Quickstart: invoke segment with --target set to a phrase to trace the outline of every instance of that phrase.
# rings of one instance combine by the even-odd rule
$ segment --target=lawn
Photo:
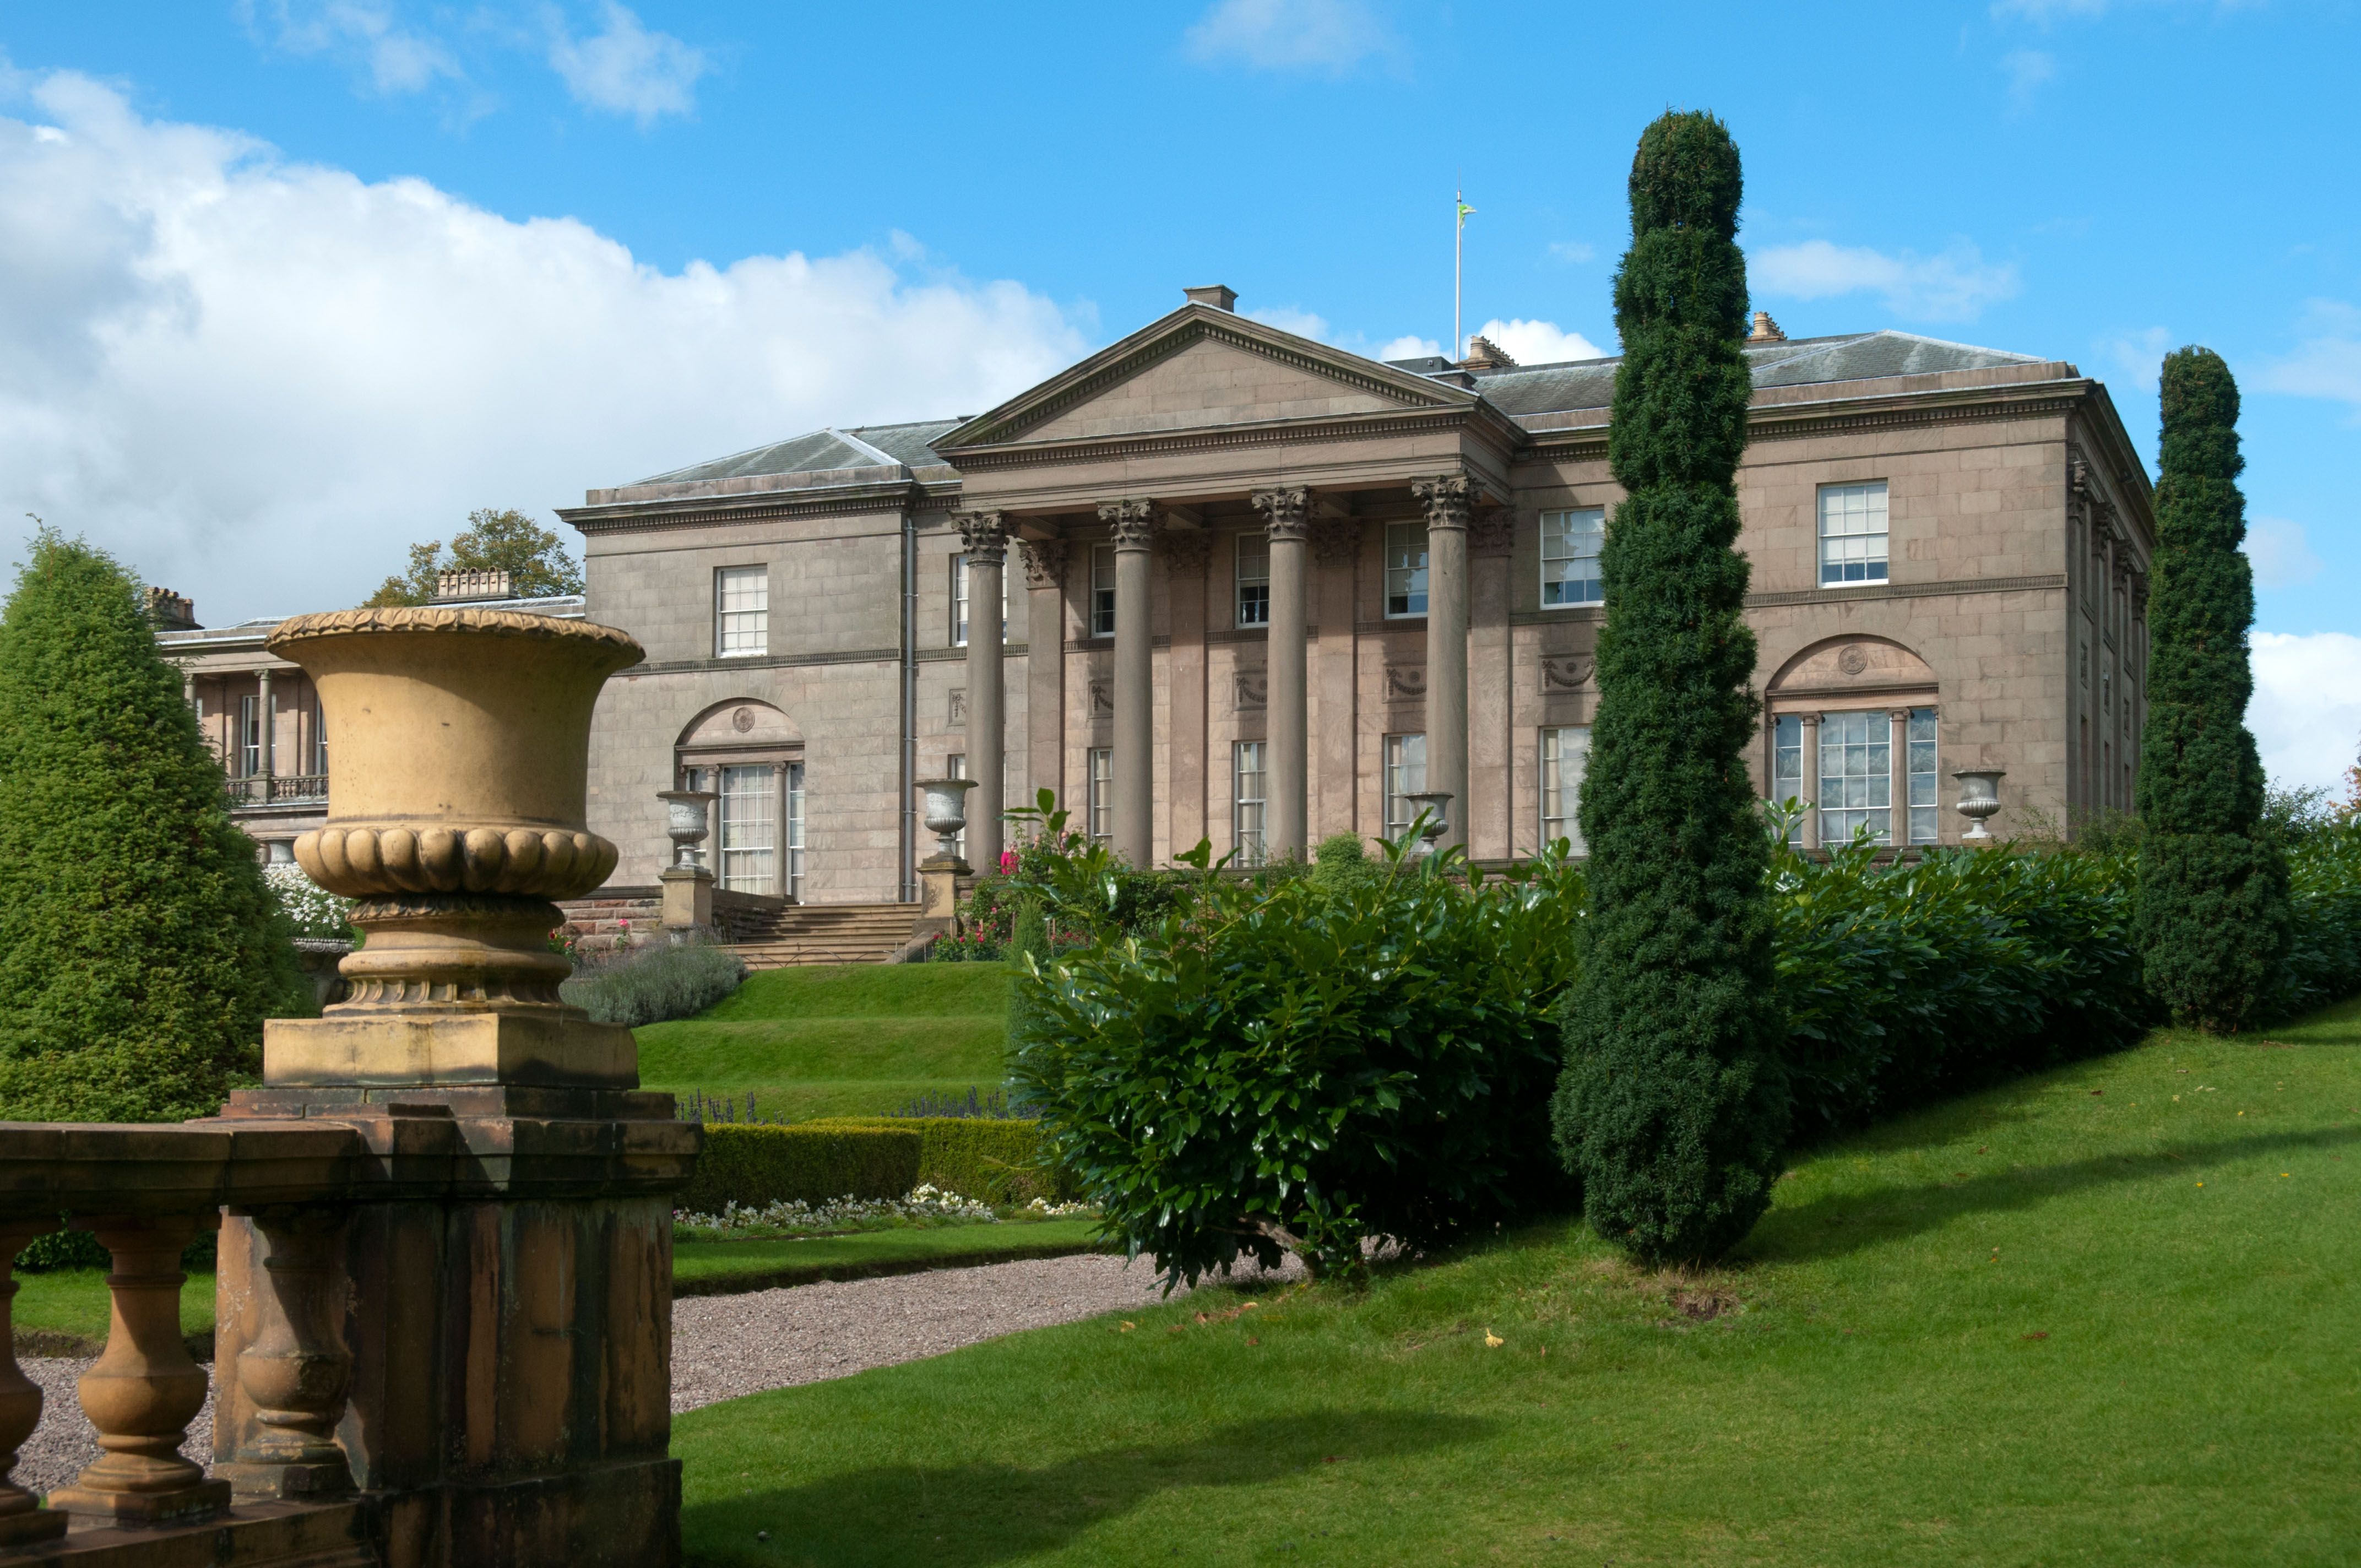
[[[963,1096],[972,1087],[989,1094],[1002,1080],[1008,971],[1003,963],[799,966],[756,973],[723,1002],[693,1018],[637,1028],[642,1083],[651,1089],[742,1098],[752,1091],[759,1114],[793,1120],[826,1115],[894,1113],[924,1091]]]
[[[1574,1224],[1544,1225],[1381,1277],[1360,1297],[1323,1288],[1244,1301],[1225,1290],[1115,1319],[1018,1335],[930,1360],[701,1409],[676,1422],[692,1562],[814,1564],[1548,1563],[1638,1564],[2310,1564],[2355,1561],[2361,1536],[2361,1002],[2261,1038],[2227,1042],[2162,1031],[2136,1049],[1956,1101],[1797,1160],[1735,1266],[1694,1277],[1639,1274]]]

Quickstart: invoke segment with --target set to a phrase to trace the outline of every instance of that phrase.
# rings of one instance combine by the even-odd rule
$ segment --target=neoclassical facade
[[[998,811],[1048,787],[1087,829],[1137,862],[1159,862],[1203,839],[1248,858],[1300,851],[1334,832],[1400,832],[1422,790],[1451,795],[1452,832],[1478,860],[1506,861],[1579,832],[1574,817],[1594,709],[1599,543],[1620,492],[1608,469],[1607,428],[1617,360],[1520,367],[1480,340],[1471,359],[1376,362],[1238,315],[1230,290],[1202,289],[1180,309],[994,409],[970,418],[823,431],[608,490],[560,514],[587,538],[588,614],[638,636],[650,660],[608,684],[593,736],[592,826],[624,849],[616,885],[653,884],[667,852],[656,791],[689,784],[723,796],[716,868],[726,886],[825,904],[908,900],[930,841],[916,819],[916,780],[949,773],[973,778],[966,856],[988,865],[1002,846]],[[1955,771],[2003,769],[2001,833],[2129,805],[2145,684],[2150,485],[2103,386],[2064,362],[1887,332],[1791,341],[1756,317],[1750,441],[1739,480],[1763,723],[1752,763],[1763,794],[1813,803],[1800,831],[1814,842],[1866,828],[1897,844],[1957,842]]]

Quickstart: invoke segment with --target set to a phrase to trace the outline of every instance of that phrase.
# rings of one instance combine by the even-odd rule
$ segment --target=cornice
[[[2069,586],[2067,576],[2061,573],[2018,576],[1971,578],[1922,583],[1886,584],[1861,587],[1750,593],[1743,601],[1748,609],[1797,606],[1831,602],[1905,599],[1964,594],[2063,590]]]
[[[2073,412],[2089,401],[2099,384],[2086,379],[2039,381],[2001,388],[1975,387],[1883,394],[1880,396],[1750,408],[1747,443],[1916,426],[2055,417]],[[1582,461],[1604,459],[1608,455],[1609,429],[1601,424],[1556,431],[1531,431],[1517,460]]]
[[[1131,458],[1274,445],[1366,440],[1454,431],[1479,423],[1496,424],[1493,433],[1504,455],[1514,453],[1523,433],[1488,405],[1274,421],[1126,436],[1082,438],[1049,443],[1028,443],[963,449],[958,455],[962,472],[984,473],[1105,458]]]
[[[961,488],[956,484],[930,485],[901,481],[797,495],[795,491],[757,492],[742,497],[695,497],[658,502],[620,503],[577,509],[558,509],[557,517],[587,536],[742,523],[767,521],[785,521],[916,510],[934,500],[956,497]]]

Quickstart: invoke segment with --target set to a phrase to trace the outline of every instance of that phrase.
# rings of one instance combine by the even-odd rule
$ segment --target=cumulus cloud
[[[695,109],[694,83],[711,68],[704,52],[668,34],[646,30],[633,12],[613,0],[607,0],[602,8],[605,30],[587,38],[575,39],[555,10],[547,13],[550,34],[549,61],[577,102],[587,106],[633,116],[643,127],[666,114],[687,115]]]
[[[1572,264],[1586,263],[1592,259],[1596,254],[1594,246],[1586,242],[1552,242],[1547,248],[1550,255],[1560,261]]]
[[[1205,64],[1237,62],[1257,70],[1318,71],[1338,76],[1371,59],[1395,54],[1399,45],[1391,30],[1364,0],[1218,0],[1184,35],[1189,56]]]
[[[352,604],[401,563],[409,542],[451,535],[472,507],[576,505],[583,492],[829,423],[957,415],[987,407],[1078,357],[1087,346],[1074,319],[1016,282],[979,283],[863,251],[818,258],[794,253],[663,271],[572,218],[508,220],[414,179],[368,183],[342,170],[294,164],[237,132],[143,119],[111,88],[60,72],[28,83],[38,124],[0,116],[0,518],[32,512],[117,552],[148,579],[193,594],[207,623]]]
[[[273,0],[268,10],[277,45],[293,54],[327,56],[358,67],[375,92],[387,95],[420,92],[441,80],[459,81],[465,74],[457,60],[441,41],[401,25],[391,5],[359,0]],[[250,27],[256,21],[251,4],[241,7]]]
[[[2124,380],[2154,395],[2159,389],[2161,361],[2171,345],[2171,334],[2166,327],[2157,326],[2114,334],[2099,341],[2099,348],[2103,359],[2120,372]]]
[[[1749,258],[1749,280],[1759,291],[1808,301],[1864,291],[1880,296],[1888,309],[1905,318],[1942,321],[1973,319],[1986,305],[2013,298],[2021,289],[2015,263],[1986,263],[1975,245],[1960,240],[1938,255],[1923,257],[1908,249],[1890,254],[1864,247],[1845,247],[1817,239],[1751,252]]]
[[[1249,310],[1245,313],[1249,318],[1298,335],[1323,342],[1332,341],[1331,326],[1327,320],[1316,313],[1291,307],[1267,307]]]
[[[2260,378],[2261,387],[2271,390],[2344,401],[2361,407],[2361,310],[2341,301],[2315,300],[2308,302],[2303,329],[2305,334],[2295,354],[2267,367]]]
[[[1495,318],[1477,329],[1477,334],[1484,336],[1525,366],[1602,357],[1605,353],[1579,333],[1562,331],[1554,322],[1521,319],[1505,321]]]
[[[1381,360],[1392,360],[1440,356],[1444,351],[1439,341],[1409,334],[1389,340],[1377,348],[1369,356]]]
[[[2243,550],[2248,555],[2257,586],[2267,590],[2295,587],[2318,576],[2324,565],[2310,546],[2304,525],[2292,520],[2272,516],[2261,516],[2249,521]]]
[[[2336,788],[2361,744],[2361,637],[2335,631],[2301,635],[2256,631],[2250,638],[2250,659],[2256,685],[2247,717],[2268,773],[2277,784]]]

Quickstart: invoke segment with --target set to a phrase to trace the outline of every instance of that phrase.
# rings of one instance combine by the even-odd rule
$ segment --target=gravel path
[[[684,1298],[674,1302],[674,1413],[753,1392],[847,1376],[867,1369],[927,1357],[1019,1331],[1063,1323],[1161,1299],[1151,1265],[1095,1254],[842,1282],[829,1282],[738,1295]],[[64,1485],[99,1456],[93,1432],[80,1409],[74,1385],[93,1359],[22,1356],[18,1365],[45,1392],[43,1420],[20,1453],[11,1480],[38,1494]],[[210,1396],[181,1449],[194,1462],[211,1464],[212,1403]],[[1301,1265],[1291,1257],[1279,1274],[1244,1273],[1234,1282],[1257,1288],[1300,1277]]]

